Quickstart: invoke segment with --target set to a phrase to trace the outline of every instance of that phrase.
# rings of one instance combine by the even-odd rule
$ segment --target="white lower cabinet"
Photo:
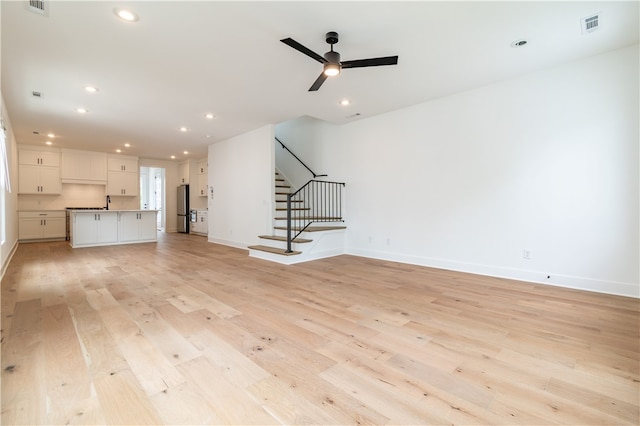
[[[208,210],[197,210],[196,217],[196,222],[192,224],[192,233],[204,235],[208,234]]]
[[[63,239],[66,237],[65,211],[34,211],[30,212],[18,212],[18,237],[19,241],[38,240]]]
[[[124,211],[120,212],[119,235],[119,240],[122,242],[130,242],[157,241],[157,211]]]
[[[149,242],[157,241],[157,225],[156,220],[157,210],[121,211],[112,210],[108,211],[72,211],[72,218],[71,247],[82,247]]]
[[[118,242],[118,212],[113,212],[103,211],[98,213],[94,212],[78,213],[73,213],[72,226],[72,247],[85,246],[106,245]]]

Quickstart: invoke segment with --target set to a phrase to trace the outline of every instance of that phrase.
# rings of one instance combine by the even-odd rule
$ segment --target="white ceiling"
[[[268,124],[276,124],[305,114],[339,124],[401,108],[639,42],[639,2],[317,2],[57,1],[46,1],[48,17],[28,11],[28,1],[1,1],[2,92],[18,143],[43,144],[49,131],[59,136],[52,140],[55,146],[113,152],[118,148],[140,157],[166,159],[175,154],[178,160],[205,156],[208,145]],[[335,47],[344,60],[399,55],[399,65],[345,70],[340,76],[328,79],[317,93],[306,91],[321,72],[322,65],[278,41],[289,36],[321,55],[329,49],[323,38],[327,31],[338,31],[341,40]],[[596,13],[600,14],[600,29],[588,35],[581,32],[581,18]],[[137,23],[122,22],[112,10],[126,6],[140,16]],[[527,46],[512,49],[511,42],[526,38]],[[99,92],[91,95],[83,89],[87,84],[99,87]],[[74,111],[81,106],[90,111],[82,116]],[[338,105],[342,98],[351,99],[351,106]],[[217,115],[214,120],[205,120],[207,111]],[[41,92],[42,98],[33,98],[32,91]],[[178,131],[184,125],[189,131]]]

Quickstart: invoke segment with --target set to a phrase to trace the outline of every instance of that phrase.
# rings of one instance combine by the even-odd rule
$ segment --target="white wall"
[[[297,119],[275,125],[275,136],[316,174],[325,174],[325,171],[319,168],[323,146],[322,142],[325,138],[324,129],[328,126],[323,122],[308,116],[304,116]],[[275,164],[280,172],[295,189],[300,188],[310,180],[314,178],[313,174],[298,161],[277,142],[275,142]]]
[[[213,197],[209,196],[209,228],[208,241],[238,247],[245,248],[249,245],[259,243],[258,235],[272,233],[272,218],[274,194],[274,133],[273,126],[269,125],[236,137],[209,146],[209,186],[213,191]]]
[[[329,179],[346,181],[348,240],[346,252],[364,256],[639,297],[639,191],[638,162],[639,124],[638,45],[474,90],[341,126],[323,125],[322,158],[316,160],[319,168],[329,173]],[[530,250],[530,259],[523,259],[523,250]]]

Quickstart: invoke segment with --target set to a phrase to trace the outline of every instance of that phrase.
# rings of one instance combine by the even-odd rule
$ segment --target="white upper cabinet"
[[[189,180],[190,166],[188,161],[179,164],[178,167],[178,173],[179,183],[182,184],[189,184]]]
[[[198,163],[198,173],[201,174],[208,174],[208,160],[200,160]]]
[[[21,146],[19,150],[18,193],[23,194],[60,194],[62,190],[60,171],[60,151],[54,149],[48,150],[35,147]]]
[[[75,183],[98,184],[106,185],[107,181],[107,153],[62,149],[62,161],[61,174],[63,183]]]
[[[208,160],[202,160],[198,162],[198,196],[202,197],[206,197],[208,190]]]
[[[24,146],[19,149],[19,165],[30,165],[54,167],[60,167],[60,152],[57,150],[44,150],[38,147],[26,147]]]
[[[122,156],[108,156],[108,171],[117,171],[135,173],[137,174],[139,172],[138,165],[138,157]]]
[[[137,157],[125,156],[108,156],[107,189],[107,194],[114,196],[137,196],[139,193],[139,185],[140,187],[138,161]]]

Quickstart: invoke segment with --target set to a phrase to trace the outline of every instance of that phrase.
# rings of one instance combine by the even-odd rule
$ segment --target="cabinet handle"
[[[47,222],[46,224],[46,219],[44,219],[43,222],[46,227]]]

